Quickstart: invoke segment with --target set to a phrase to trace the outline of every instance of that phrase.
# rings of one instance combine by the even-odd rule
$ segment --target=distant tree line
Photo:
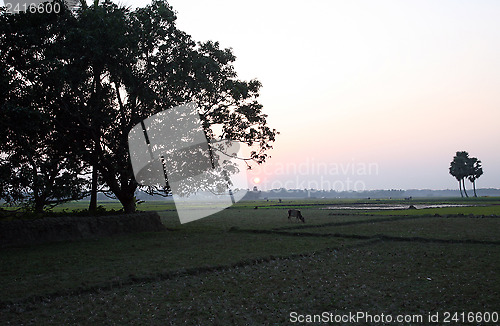
[[[282,188],[263,191],[254,188],[254,191],[248,191],[243,200],[254,200],[272,198],[357,198],[361,199],[376,198],[404,198],[406,191],[398,189],[384,190],[347,191],[343,191],[314,189],[288,189]]]
[[[222,138],[236,140],[256,148],[246,160],[263,163],[277,132],[267,126],[266,116],[257,100],[261,85],[258,80],[244,81],[238,79],[233,64],[235,57],[230,49],[220,48],[217,42],[196,43],[190,36],[176,27],[176,15],[166,1],[156,0],[146,7],[133,10],[117,5],[109,0],[89,6],[82,0],[80,9],[71,12],[62,2],[64,9],[59,13],[22,13],[13,15],[0,12],[0,199],[11,205],[26,205],[29,209],[40,211],[57,204],[91,195],[90,210],[95,211],[98,190],[118,199],[127,213],[136,210],[135,192],[139,186],[133,176],[128,150],[127,136],[130,129],[147,117],[169,108],[192,101],[197,103],[207,139],[216,137],[212,125],[222,126]],[[147,192],[169,194],[169,185],[163,188],[146,188]]]
[[[469,153],[465,151],[458,151],[454,157],[452,162],[450,163],[449,172],[458,181],[460,193],[462,197],[464,196],[469,197],[466,190],[465,183],[465,179],[467,179],[473,184],[474,197],[477,197],[475,183],[478,178],[483,174],[483,170],[481,165],[481,161],[474,157],[469,157]]]
[[[349,191],[322,190],[312,189],[306,190],[296,189],[275,189],[267,191],[249,191],[243,200],[275,199],[298,198],[302,199],[307,198],[345,198],[368,199],[372,200],[393,198],[391,199],[405,199],[412,200],[416,198],[428,198],[451,197],[456,196],[456,190],[447,189],[443,190],[421,189],[395,190],[379,190]],[[487,196],[496,197],[500,196],[500,189],[494,188],[481,188],[481,196]],[[146,200],[153,198],[145,194],[138,194],[139,197]]]

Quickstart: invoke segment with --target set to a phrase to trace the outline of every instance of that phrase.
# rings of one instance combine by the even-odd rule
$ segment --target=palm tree
[[[465,187],[464,178],[469,175],[468,166],[468,160],[470,160],[468,156],[469,154],[465,151],[460,151],[462,152],[457,152],[453,159],[453,160],[450,164],[449,173],[456,178],[458,182],[461,195],[463,198],[462,185],[466,196],[468,197]]]
[[[459,186],[461,197],[463,197],[463,194],[461,186],[461,177],[458,171],[458,169],[457,164],[453,161],[452,161],[449,169],[449,173],[457,179]]]
[[[473,184],[474,196],[475,197],[477,197],[476,191],[475,182],[483,173],[483,170],[481,165],[481,161],[474,157],[473,157],[469,159],[468,163],[470,171],[468,177],[469,181]]]

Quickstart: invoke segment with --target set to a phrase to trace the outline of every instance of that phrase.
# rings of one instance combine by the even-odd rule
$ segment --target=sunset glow
[[[173,0],[169,2],[178,13],[177,25],[197,41],[216,40],[224,47],[231,47],[236,55],[235,69],[239,77],[246,80],[257,78],[263,85],[259,99],[268,118],[269,125],[280,132],[265,168],[267,172],[260,186],[264,189],[286,184],[295,188],[308,187],[301,180],[312,180],[318,184],[327,179],[331,184],[355,180],[369,189],[454,189],[457,181],[447,173],[449,165],[456,151],[464,150],[483,161],[484,175],[478,182],[478,187],[500,187],[500,153],[497,149],[500,138],[500,94],[500,1],[370,1],[366,0],[344,1],[316,1],[306,2],[257,0],[250,3],[220,0],[214,2]],[[274,171],[285,164],[303,165],[308,160],[317,165],[378,164],[377,173],[363,175],[348,173],[312,175],[281,174]],[[144,5],[149,1],[128,0],[125,4]],[[254,169],[251,179],[255,180],[258,169]]]

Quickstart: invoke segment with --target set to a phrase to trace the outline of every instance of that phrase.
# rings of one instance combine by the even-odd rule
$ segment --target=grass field
[[[500,198],[480,198],[467,200],[451,199],[415,200],[411,203],[449,203],[481,206],[436,208],[413,210],[325,210],[331,205],[381,204],[374,200],[296,200],[243,202],[210,217],[183,225],[179,224],[173,203],[152,202],[141,205],[140,209],[158,211],[168,231],[153,233],[139,233],[74,242],[54,243],[30,247],[0,249],[0,325],[239,325],[293,325],[290,313],[307,314],[333,313],[339,316],[362,312],[373,315],[414,316],[412,321],[391,324],[426,325],[429,314],[439,313],[439,322],[432,325],[486,324],[479,321],[468,323],[458,319],[446,323],[444,319],[446,312],[500,313]],[[306,224],[287,222],[286,209],[300,207],[306,219]],[[60,209],[84,208],[85,203],[77,203]],[[385,204],[410,203],[397,200],[383,200]],[[374,324],[364,320],[359,324]]]

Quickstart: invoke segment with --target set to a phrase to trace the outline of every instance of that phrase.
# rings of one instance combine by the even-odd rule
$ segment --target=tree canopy
[[[477,197],[475,182],[483,173],[481,165],[481,161],[474,157],[469,157],[469,153],[465,151],[458,151],[454,157],[452,162],[450,164],[449,173],[456,178],[459,184],[459,190],[463,198],[462,187],[467,198],[468,196],[465,186],[465,179],[467,178],[473,185],[474,192],[474,196]]]
[[[132,127],[154,113],[188,102],[194,102],[199,106],[204,129],[208,139],[216,137],[212,125],[222,125],[222,138],[240,141],[256,148],[247,159],[259,163],[263,163],[278,131],[268,127],[262,105],[257,100],[261,85],[258,80],[240,81],[232,64],[236,60],[232,50],[220,48],[217,42],[197,42],[175,26],[176,14],[166,1],[158,0],[145,7],[132,10],[107,1],[89,6],[83,5],[76,13],[66,10],[56,14],[21,13],[14,15],[0,14],[0,87],[0,106],[3,116],[9,116],[3,126],[10,137],[0,145],[3,163],[12,161],[16,155],[23,158],[18,165],[25,167],[32,154],[26,148],[44,153],[43,160],[58,161],[59,177],[65,176],[65,185],[79,185],[83,174],[92,166],[97,173],[100,184],[120,201],[127,212],[135,211],[134,193],[138,186],[132,173],[127,144],[127,134]],[[41,130],[20,124],[15,127],[9,119],[15,119],[15,112],[25,117],[36,116],[45,129]],[[23,132],[31,132],[37,135],[28,143],[22,143]],[[35,183],[26,179],[28,186],[24,193],[34,193]],[[9,183],[2,172],[2,185]],[[19,189],[11,181],[8,189]],[[41,169],[36,175],[46,175]],[[17,170],[9,171],[20,176]],[[20,133],[13,128],[22,128]]]

